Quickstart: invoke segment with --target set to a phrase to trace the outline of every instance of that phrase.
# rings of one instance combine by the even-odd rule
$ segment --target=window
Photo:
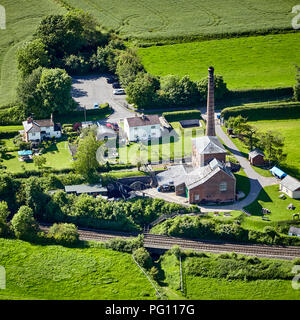
[[[156,129],[156,126],[151,126],[151,129]]]
[[[35,136],[35,133],[32,133],[32,136]]]
[[[219,186],[219,190],[222,192],[227,191],[227,183],[228,182],[225,181],[221,182]]]
[[[199,194],[195,194],[195,201],[199,200],[200,198]]]

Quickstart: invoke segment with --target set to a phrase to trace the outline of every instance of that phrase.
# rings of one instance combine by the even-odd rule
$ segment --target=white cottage
[[[52,114],[50,119],[36,120],[35,120],[31,117],[30,117],[25,121],[23,121],[24,133],[24,138],[26,142],[33,141],[41,141],[46,138],[53,138],[51,137],[60,138],[61,136],[61,125],[57,123],[54,123]]]
[[[288,175],[283,179],[282,179],[279,186],[279,190],[285,193],[291,198],[296,199],[300,199],[300,182],[296,179]]]
[[[137,116],[124,119],[124,130],[127,136],[129,141],[143,140],[147,140],[153,138],[157,138],[161,137],[162,133],[162,128],[160,120],[158,115],[140,115],[142,116]]]

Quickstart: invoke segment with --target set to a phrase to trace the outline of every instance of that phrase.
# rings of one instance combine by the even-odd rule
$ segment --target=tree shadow
[[[268,202],[273,202],[272,200],[264,189],[265,188],[262,188],[257,198],[253,203],[246,207],[245,208],[248,212],[255,216],[263,216],[262,210],[263,206],[258,202],[260,201],[265,203]]]
[[[248,158],[248,154],[244,152],[233,149],[225,145],[224,146],[228,151],[234,155],[243,156],[241,157]]]
[[[78,98],[83,97],[88,95],[88,92],[82,89],[76,88],[72,88],[71,93],[72,97],[74,98]]]

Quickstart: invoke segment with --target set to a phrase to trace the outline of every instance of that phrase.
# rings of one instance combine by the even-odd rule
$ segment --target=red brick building
[[[249,152],[248,156],[249,162],[250,160],[251,165],[258,166],[264,166],[265,164],[265,159],[264,161],[265,154],[259,149],[257,148]]]
[[[214,94],[213,73],[214,69],[210,66],[209,72],[207,111],[207,127],[205,136],[192,139],[192,164],[175,165],[168,168],[168,170],[157,175],[157,180],[159,185],[175,185],[175,190],[177,196],[186,196],[191,204],[208,203],[233,202],[236,198],[236,181],[235,177],[225,163],[227,151],[216,135],[215,131],[214,106]]]

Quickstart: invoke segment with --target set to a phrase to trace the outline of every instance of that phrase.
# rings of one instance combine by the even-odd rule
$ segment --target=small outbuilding
[[[265,155],[260,149],[257,148],[249,152],[248,156],[249,162],[250,160],[251,165],[258,166],[264,166],[265,164],[265,159],[264,161]]]
[[[288,175],[280,182],[279,189],[279,190],[285,193],[291,198],[296,199],[300,199],[300,181]]]
[[[75,194],[78,196],[81,194],[86,194],[94,196],[102,195],[105,196],[107,195],[107,188],[102,186],[101,184],[86,184],[81,185],[71,185],[65,186],[65,192],[68,194]]]
[[[300,228],[295,227],[291,226],[288,233],[290,237],[291,236],[295,236],[300,237]]]

